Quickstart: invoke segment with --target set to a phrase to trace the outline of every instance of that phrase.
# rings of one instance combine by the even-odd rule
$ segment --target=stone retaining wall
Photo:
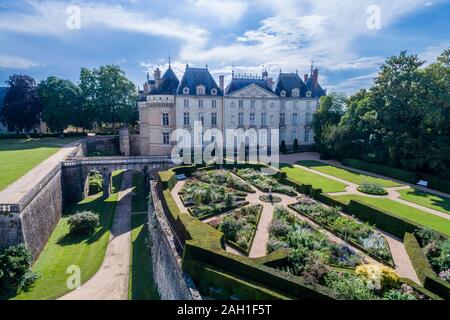
[[[189,275],[185,274],[181,268],[181,264],[182,260],[176,249],[174,236],[168,222],[165,217],[161,203],[158,197],[158,193],[156,189],[156,183],[151,182],[151,194],[152,204],[149,205],[149,233],[151,245],[151,251],[153,266],[153,274],[161,299],[166,300],[200,300],[202,299],[193,282]]]

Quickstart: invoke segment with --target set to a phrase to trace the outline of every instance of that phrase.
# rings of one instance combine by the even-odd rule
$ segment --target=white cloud
[[[13,56],[0,54],[0,68],[15,69],[28,69],[34,67],[41,65],[35,62],[24,58]]]
[[[428,65],[436,61],[436,59],[439,55],[443,53],[444,50],[450,48],[450,41],[445,41],[443,42],[438,44],[434,46],[430,46],[426,48],[423,52],[419,54],[419,58],[426,61],[426,65]]]
[[[222,25],[226,26],[234,24],[240,21],[242,17],[246,11],[248,7],[248,3],[240,0],[229,0],[225,1],[221,0],[190,0],[189,3],[191,3],[195,6],[195,10],[201,11],[206,15],[211,16],[220,21]]]

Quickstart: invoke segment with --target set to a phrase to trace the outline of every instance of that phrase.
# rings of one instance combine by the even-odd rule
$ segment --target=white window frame
[[[190,113],[188,112],[184,112],[183,116],[183,120],[184,126],[189,126],[190,124]]]
[[[183,90],[183,94],[187,95],[191,92],[190,91],[188,87],[184,87]]]
[[[170,125],[169,114],[170,113],[164,112],[161,115],[161,122],[162,126],[167,127]]]

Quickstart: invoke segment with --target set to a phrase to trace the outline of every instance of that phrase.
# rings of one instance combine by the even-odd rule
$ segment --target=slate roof
[[[161,84],[159,88],[155,88],[148,94],[153,95],[170,95],[175,94],[179,84],[179,81],[177,77],[170,66],[169,67],[166,71],[161,79]]]
[[[306,82],[306,86],[309,92],[310,90],[312,94],[312,97],[316,98],[320,98],[322,96],[326,95],[326,91],[325,89],[324,91],[318,82],[316,86],[314,86],[313,78],[311,75]]]
[[[196,90],[197,86],[202,85],[205,87],[205,95],[211,95],[211,90],[216,88],[217,92],[217,96],[222,96],[223,94],[219,87],[212,76],[207,68],[195,68],[187,67],[184,74],[180,84],[178,87],[177,94],[183,95],[183,89],[188,86],[189,90],[189,95],[196,95]]]
[[[273,92],[272,88],[268,85],[266,80],[260,79],[248,79],[234,78],[230,83],[225,90],[225,94],[228,95],[234,92],[244,88],[252,84],[254,84],[262,88],[263,89],[273,93]]]
[[[281,96],[281,91],[285,91],[288,98],[292,96],[292,90],[296,88],[300,89],[300,97],[306,97],[307,87],[303,81],[297,73],[280,73],[277,82],[275,86],[275,93],[279,96]]]

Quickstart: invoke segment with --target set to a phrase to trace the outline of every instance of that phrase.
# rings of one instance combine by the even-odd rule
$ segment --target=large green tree
[[[353,157],[410,170],[435,173],[450,179],[450,49],[447,49],[435,62],[427,66],[415,55],[409,55],[403,51],[399,55],[388,58],[379,73],[372,88],[358,92],[347,100],[345,111],[338,123],[328,120],[333,113],[328,112],[332,99],[323,99],[315,121],[316,138],[321,152],[338,157]]]
[[[124,72],[117,66],[111,65],[106,65],[94,70],[82,69],[80,79],[80,86],[83,92],[84,108],[91,111],[95,118],[94,120],[99,124],[112,124],[114,128],[118,123],[132,124],[136,122],[138,117],[137,102],[137,91],[135,86],[131,81],[127,79]]]
[[[41,82],[38,87],[38,94],[43,106],[42,119],[47,125],[52,132],[63,134],[63,132],[69,125],[74,124],[74,120],[76,119],[78,109],[81,104],[81,91],[78,86],[69,80],[65,80],[54,77],[50,77]]]
[[[11,131],[15,131],[18,133],[22,131],[28,132],[37,126],[40,122],[39,118],[42,108],[37,92],[37,85],[35,81],[32,77],[25,75],[18,75],[16,74],[11,76],[7,82],[9,87],[4,98],[3,105],[0,115],[0,121]]]

